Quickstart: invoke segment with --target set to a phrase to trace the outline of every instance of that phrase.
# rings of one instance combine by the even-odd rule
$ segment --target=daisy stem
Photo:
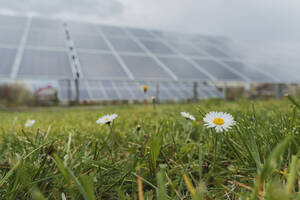
[[[190,136],[192,132],[191,129],[187,134],[187,136],[185,142],[186,144],[190,138]],[[184,134],[185,136],[186,134],[186,129]]]
[[[108,124],[110,129],[110,134],[112,134],[112,128],[111,124]]]
[[[113,143],[114,145],[115,143],[115,139],[112,132],[113,132],[112,126],[110,122],[108,125],[110,129],[110,133],[109,136],[112,137]],[[113,156],[114,158],[113,153],[113,152],[112,148],[110,148],[110,152],[112,160],[113,160]]]
[[[217,154],[217,149],[218,137],[218,133],[217,135],[216,131],[213,131],[215,136],[214,149],[214,158],[213,167],[215,167],[216,163],[216,159],[217,161],[216,157],[217,158],[216,152]]]

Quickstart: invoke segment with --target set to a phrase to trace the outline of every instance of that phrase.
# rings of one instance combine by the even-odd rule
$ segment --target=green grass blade
[[[292,161],[290,165],[290,168],[289,173],[290,171],[288,178],[286,186],[286,199],[290,199],[290,196],[293,191],[293,189],[295,186],[295,182],[297,177],[297,173],[299,168],[299,161],[297,157],[295,156],[293,156],[292,159]]]
[[[291,103],[292,103],[299,109],[300,109],[300,105],[291,95],[287,95],[287,97]]]
[[[20,159],[15,165],[14,167],[10,169],[8,173],[6,173],[6,174],[0,181],[0,189],[4,184],[5,183],[6,183],[10,177],[11,176],[12,176],[14,172],[18,167],[22,161],[22,159]]]
[[[54,155],[54,157],[58,167],[63,175],[64,175],[65,179],[70,183],[70,180],[74,181],[74,182],[78,189],[81,194],[85,200],[95,200],[94,192],[93,184],[86,178],[81,178],[81,179],[83,182],[82,183],[77,179],[72,170],[62,164],[62,162],[58,156],[56,155]]]
[[[289,144],[291,139],[291,137],[286,137],[283,141],[276,146],[271,153],[262,170],[260,176],[260,183],[263,183],[266,178],[271,174],[272,174],[275,169],[276,169],[277,165],[277,163],[280,157],[284,152]]]
[[[165,200],[169,199],[167,197],[167,193],[166,189],[165,184],[164,176],[162,171],[161,171],[159,172],[158,172],[156,177],[158,185],[157,194],[157,199],[161,200]]]

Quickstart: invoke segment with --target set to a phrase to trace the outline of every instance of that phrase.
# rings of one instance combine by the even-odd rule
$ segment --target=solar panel
[[[213,60],[203,59],[194,59],[198,64],[198,65],[204,69],[219,80],[243,80],[242,78],[230,71],[220,64]]]
[[[69,22],[68,25],[69,30],[70,28],[71,33],[80,34],[94,35],[98,35],[99,33],[97,29],[97,26],[93,24],[80,23],[74,22]]]
[[[94,54],[79,52],[78,55],[79,55],[79,59],[84,76],[84,77],[91,78],[96,78],[94,77],[101,78],[128,78],[125,72],[116,59],[112,54]]]
[[[109,26],[105,26],[101,25],[100,27],[104,34],[108,37],[125,37],[129,38],[130,37],[128,33],[123,29],[119,27]]]
[[[224,57],[222,58],[230,57],[228,55],[220,50],[213,46],[207,45],[202,45],[198,47],[201,49],[202,49],[210,55],[214,57]]]
[[[73,55],[73,51],[77,52],[79,62],[78,71],[82,80],[80,87],[81,99],[108,99],[112,100],[123,99],[143,99],[144,95],[141,89],[141,84],[149,85],[148,98],[156,94],[156,81],[159,84],[161,99],[168,100],[177,99],[193,99],[193,83],[185,83],[179,81],[188,81],[208,80],[212,78],[217,81],[245,81],[247,76],[251,81],[267,82],[277,80],[276,77],[282,81],[299,81],[298,73],[300,60],[297,56],[300,52],[300,48],[293,48],[274,52],[270,49],[261,48],[241,48],[232,41],[222,37],[202,35],[195,35],[121,27],[80,23],[76,22],[67,22],[67,27],[59,20],[32,18],[29,31],[26,39],[25,49],[17,75],[23,78],[47,78],[51,79],[72,78],[77,68],[71,68],[68,54]],[[25,32],[25,26],[27,22],[27,18],[0,16],[0,77],[10,77],[16,54],[22,56],[23,45],[20,44]],[[199,83],[198,88],[199,98],[213,97],[217,96],[222,97],[222,93],[218,92],[214,86]],[[67,49],[67,35],[64,31],[65,28],[70,31],[71,40],[75,45],[73,49]],[[68,88],[60,86],[60,95],[65,96]],[[72,92],[75,93],[75,87],[72,80]],[[179,82],[172,82],[178,78]],[[288,65],[288,70],[284,69]],[[257,49],[261,51],[256,53]]]
[[[144,93],[139,89],[132,89],[133,95],[134,93],[134,98],[138,100],[141,99],[145,98],[144,97]]]
[[[169,42],[169,44],[178,50],[178,51],[187,56],[205,56],[209,55],[200,50],[198,50],[191,45],[187,43],[179,42]]]
[[[32,18],[31,23],[30,29],[35,29],[49,31],[54,31],[63,33],[64,30],[62,22],[58,20],[45,19],[37,18]]]
[[[224,63],[225,63],[231,68],[244,75],[249,78],[253,81],[270,81],[270,77],[267,76],[261,72],[258,71],[249,67],[245,66],[246,65],[239,61],[224,61]]]
[[[181,92],[185,97],[185,99],[192,99],[193,98],[193,94],[192,90],[181,90],[183,89],[180,90]]]
[[[169,88],[168,91],[170,95],[173,100],[179,100],[183,97],[182,96],[178,90],[174,88]]]
[[[130,33],[139,38],[148,38],[152,39],[155,37],[151,34],[152,33],[148,31],[143,29],[133,28],[127,28],[127,31],[128,29]]]
[[[119,92],[121,96],[120,98],[124,100],[129,100],[134,99],[131,94],[129,90],[127,89],[119,89]]]
[[[287,72],[287,69],[286,64],[278,63],[277,64],[275,59],[273,62],[275,63],[263,62],[250,62],[249,64],[253,65],[257,67],[265,72],[267,72],[270,76],[274,77],[277,81],[281,82],[285,82],[289,83],[294,82],[298,83],[300,82],[299,78],[299,74],[300,72],[297,71],[298,67],[295,67],[295,69],[292,69],[292,67],[290,67],[291,63],[291,61],[287,62],[289,66],[289,70]]]
[[[87,90],[80,90],[79,92],[79,96],[80,100],[88,100],[92,99],[89,94]]]
[[[47,47],[59,47],[63,48],[66,47],[66,43],[65,34],[64,36],[63,32],[45,31],[40,31],[31,29],[28,35],[27,41],[26,45],[34,46]]]
[[[171,32],[164,32],[156,30],[151,32],[153,33],[153,34],[162,39],[173,42],[179,42],[184,40],[182,39],[186,38],[182,35],[184,34],[180,34]]]
[[[122,56],[122,58],[126,64],[129,69],[132,73],[136,79],[171,79],[171,78],[152,58],[145,56]]]
[[[0,28],[0,44],[11,45],[19,45],[20,42],[22,37],[23,31],[23,30],[16,27],[14,28]]]
[[[115,100],[119,100],[120,99],[115,89],[113,88],[105,88],[105,91],[107,95],[108,99]]]
[[[116,87],[119,88],[124,89],[122,88],[127,88],[127,81],[115,81],[113,82]]]
[[[155,54],[161,54],[159,55],[166,54],[175,54],[172,50],[162,43],[158,41],[142,40],[140,40],[143,45],[150,51]]]
[[[90,49],[103,50],[108,51],[109,49],[107,45],[103,39],[102,39],[100,35],[95,36],[89,35],[84,35],[72,34],[72,36],[71,36],[76,48],[81,49]]]
[[[21,29],[24,28],[27,20],[27,18],[23,17],[13,16],[9,16],[1,15],[0,18],[0,27],[4,27],[19,28]]]
[[[12,49],[0,48],[0,78],[1,76],[5,77],[9,77],[11,72],[15,57],[17,50],[18,49]]]
[[[104,99],[103,100],[106,98],[103,91],[99,89],[92,89],[89,91],[91,91],[93,98],[93,99],[98,100]]]
[[[88,81],[88,83],[89,87],[95,89],[99,89],[101,86],[100,81],[96,80],[92,80]]]
[[[116,51],[121,52],[133,52],[142,53],[144,52],[138,45],[134,40],[130,39],[117,38],[116,38],[109,39],[110,42]]]
[[[106,87],[113,88],[113,84],[111,80],[101,80],[100,83],[103,87]]]
[[[25,49],[22,60],[21,61],[20,68],[18,73],[18,77],[36,77],[38,78],[43,77],[56,79],[60,77],[67,77],[72,78],[72,73],[71,68],[68,56],[66,52],[62,51],[55,51],[35,50]]]
[[[166,58],[160,57],[162,58],[159,58],[179,79],[192,79],[209,80],[210,78],[202,72],[197,69],[191,64],[189,63],[185,60],[181,58]]]
[[[69,95],[67,90],[63,89],[59,89],[58,96],[59,99],[65,101],[70,100],[68,98],[70,97],[67,95]]]

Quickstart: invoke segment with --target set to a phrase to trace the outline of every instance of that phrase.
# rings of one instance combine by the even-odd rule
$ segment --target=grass
[[[241,100],[237,102],[226,102],[219,100],[202,101],[196,104],[182,104],[158,105],[154,111],[151,105],[130,105],[99,107],[87,107],[68,109],[53,108],[19,112],[1,111],[0,116],[0,199],[105,199],[157,199],[161,200],[178,199],[300,199],[299,189],[300,115],[296,105],[298,100],[290,101],[287,99],[279,101],[274,100],[256,101]],[[205,128],[202,121],[204,114],[210,111],[224,111],[232,114],[237,122],[237,126],[225,133],[218,133],[216,142],[214,132]],[[116,113],[120,116],[114,121],[112,130],[106,125],[99,125],[94,122],[106,113]],[[179,115],[181,111],[189,112],[197,118],[196,122],[188,121]],[[24,124],[27,119],[36,119],[34,127],[24,128]],[[136,130],[137,125],[141,126],[140,131]]]

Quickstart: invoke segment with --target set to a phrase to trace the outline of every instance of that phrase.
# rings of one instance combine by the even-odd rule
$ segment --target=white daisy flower
[[[191,120],[195,121],[195,117],[192,115],[186,112],[181,112],[181,115],[187,119],[187,120]]]
[[[236,124],[236,123],[232,115],[224,112],[208,112],[203,119],[204,123],[205,121],[205,126],[208,128],[215,128],[216,132],[221,132],[226,131]]]
[[[27,120],[25,124],[25,127],[30,127],[34,125],[35,121],[36,120]]]
[[[96,121],[96,123],[101,124],[108,124],[108,125],[119,115],[115,114],[110,114],[112,115],[106,115],[100,118]]]

